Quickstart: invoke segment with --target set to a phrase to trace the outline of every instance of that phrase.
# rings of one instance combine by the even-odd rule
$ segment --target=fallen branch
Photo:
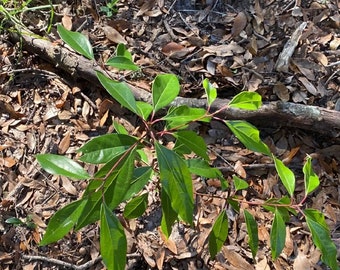
[[[52,258],[41,256],[22,255],[22,258],[29,261],[41,261],[53,264],[54,265],[63,267],[76,270],[84,270],[89,268],[93,266],[100,261],[101,261],[101,256],[100,256],[93,260],[87,262],[81,265],[77,265],[60,260]]]
[[[264,103],[260,109],[255,111],[248,111],[229,108],[220,112],[219,117],[226,119],[235,119],[246,120],[258,126],[267,127],[279,127],[284,126],[297,128],[312,131],[332,137],[339,137],[340,131],[340,112],[318,107],[279,101],[275,102]],[[98,71],[109,74],[113,78],[118,79],[116,74],[105,71],[94,62],[76,54],[65,48],[59,45],[53,44],[49,41],[44,39],[39,39],[26,35],[20,36],[12,32],[11,37],[12,42],[22,42],[23,48],[30,52],[38,55],[62,70],[77,78],[85,79],[94,85],[100,86],[95,72]],[[177,97],[172,104],[173,106],[185,105],[196,107],[206,108],[206,100],[202,99]],[[151,94],[147,91],[133,86],[127,82],[131,88],[137,100],[141,100],[146,102],[151,103]],[[217,111],[230,101],[223,99],[218,99],[211,105],[211,111]]]

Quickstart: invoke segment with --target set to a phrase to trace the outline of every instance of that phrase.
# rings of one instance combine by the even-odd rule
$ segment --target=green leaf
[[[306,195],[307,195],[312,192],[319,186],[320,182],[318,177],[313,170],[311,160],[313,159],[309,156],[307,156],[307,159],[305,165],[304,163],[303,171],[304,175],[305,189]]]
[[[132,112],[137,114],[137,108],[136,101],[133,94],[131,90],[127,84],[123,82],[119,82],[111,79],[107,77],[103,74],[102,73],[97,71],[96,73],[98,79],[103,86],[114,99],[122,106],[128,109]]]
[[[125,201],[129,199],[134,195],[140,192],[148,182],[151,178],[151,176],[153,172],[152,167],[147,166],[143,167],[134,168],[132,179],[130,183],[130,185],[124,196],[123,201]]]
[[[255,92],[251,92],[243,91],[245,92],[241,92],[235,96],[234,97],[229,103],[228,106],[233,108],[237,108],[247,110],[256,110],[260,108],[262,104],[262,96]]]
[[[276,170],[283,184],[291,197],[292,197],[295,190],[295,176],[293,172],[286,166],[284,164],[281,160],[277,159],[273,154],[273,158],[275,165]]]
[[[286,228],[285,223],[282,217],[281,213],[278,208],[276,208],[271,230],[270,234],[270,238],[271,248],[272,258],[275,260],[281,253],[285,245],[286,233]]]
[[[217,92],[216,88],[214,88],[207,78],[203,80],[203,87],[205,90],[207,97],[208,104],[209,106],[214,102],[217,97]]]
[[[113,126],[115,130],[118,134],[121,134],[128,135],[129,133],[122,124],[121,124],[117,121],[115,121],[117,120],[113,121]]]
[[[240,213],[240,204],[237,200],[236,202],[232,197],[228,197],[230,198],[227,198],[227,201],[232,208],[235,212]],[[236,199],[238,199],[237,197]]]
[[[37,154],[36,157],[39,163],[44,170],[51,174],[60,175],[68,177],[75,179],[86,179],[90,178],[90,175],[86,172],[82,166],[73,160],[63,156],[52,154]]]
[[[233,179],[235,188],[236,191],[246,189],[249,187],[249,184],[244,180],[240,178],[235,175],[233,175]]]
[[[306,209],[302,212],[304,212],[306,219],[307,224],[312,234],[312,238],[314,243],[321,252],[322,256],[321,258],[323,262],[333,270],[340,269],[337,260],[337,249],[334,243],[331,239],[329,229],[325,221],[323,214],[318,211],[314,209]]]
[[[226,123],[226,124],[229,128],[234,134],[241,142],[241,143],[245,145],[246,148],[253,151],[262,153],[266,155],[270,156],[271,154],[270,150],[266,144],[262,142],[260,138],[258,129],[249,123],[245,121],[239,120],[229,120],[224,122]]]
[[[218,168],[211,167],[207,161],[200,159],[187,159],[185,161],[188,167],[191,174],[195,174],[203,177],[212,179],[216,178],[220,180],[221,182],[222,190],[224,190],[228,188],[228,182],[225,180],[223,175],[220,170],[216,169]]]
[[[149,104],[145,102],[139,101],[136,102],[137,107],[138,115],[143,118],[141,119],[147,120],[153,109],[153,107]]]
[[[104,263],[108,270],[124,270],[126,264],[127,242],[125,233],[123,227],[116,216],[112,212],[110,208],[104,203],[101,205],[100,218],[100,249],[101,253]]]
[[[181,125],[185,125],[191,122],[196,121],[206,122],[210,122],[211,118],[206,116],[207,113],[205,109],[199,108],[191,108],[186,105],[182,105],[184,106],[174,107],[176,108],[170,108],[166,116],[165,116],[161,119],[168,121],[168,128],[173,128]]]
[[[55,242],[65,236],[74,226],[77,222],[87,202],[87,201],[83,199],[76,201],[69,204],[64,207],[56,212],[52,217],[49,222],[44,235],[39,245],[41,246],[46,245],[50,243]]]
[[[131,61],[132,61],[132,57],[131,53],[127,50],[124,44],[121,43],[117,45],[116,52],[116,56],[119,56],[124,57],[130,60]]]
[[[209,235],[209,252],[212,259],[215,258],[216,254],[220,251],[223,245],[227,238],[228,234],[228,218],[225,210],[222,210],[222,211],[218,216]]]
[[[108,65],[114,67],[120,70],[130,70],[134,71],[139,70],[139,67],[136,65],[129,59],[123,56],[115,56],[107,60],[106,65]]]
[[[122,134],[106,134],[95,138],[91,140],[81,147],[78,151],[82,153],[80,160],[88,163],[97,164],[105,163],[111,160],[115,157],[123,153],[133,145],[137,142],[137,138],[128,135]]]
[[[209,159],[207,152],[207,146],[204,140],[201,136],[198,136],[195,132],[188,130],[184,130],[186,131],[180,131],[176,132],[173,134],[181,144],[185,145],[188,148],[193,152],[206,160],[210,160]]]
[[[171,233],[173,223],[177,220],[178,216],[178,215],[171,205],[171,201],[168,195],[163,187],[162,186],[161,195],[161,200],[162,214],[161,225],[161,229],[164,235],[165,235],[168,239]]]
[[[14,217],[11,217],[7,219],[6,218],[5,223],[9,224],[18,225],[22,225],[25,223],[18,218]]]
[[[252,215],[246,210],[244,210],[244,216],[246,224],[248,234],[249,238],[248,243],[250,247],[252,254],[253,259],[255,260],[256,254],[257,254],[259,241],[258,236],[258,227],[256,221]]]
[[[152,85],[152,102],[153,108],[155,112],[171,103],[178,95],[180,90],[180,85],[178,80],[176,76],[172,74],[163,74],[161,75],[157,75]]]
[[[168,149],[160,144],[156,142],[155,146],[157,159],[159,164],[160,176],[162,186],[170,199],[173,210],[187,223],[192,224],[193,220],[194,201],[193,198],[193,189],[191,176],[188,168],[182,158],[173,151]]]
[[[91,60],[95,59],[94,58],[92,47],[89,41],[83,34],[76,32],[69,31],[60,24],[58,24],[57,27],[57,31],[63,41],[67,44],[73,49],[80,54]]]
[[[99,180],[91,181],[84,193],[83,198],[87,198],[88,201],[84,209],[84,212],[81,216],[76,227],[77,230],[98,220],[100,216],[100,207],[104,197],[107,205],[112,209],[118,206],[126,197],[128,198],[127,193],[130,189],[133,181],[134,163],[136,151],[134,149],[127,155],[115,158],[116,162],[113,165],[110,160],[110,166],[103,171],[99,171],[95,176],[105,174],[110,167],[114,166],[115,170],[109,171],[111,173],[105,177],[105,181]]]
[[[127,204],[124,209],[124,213],[123,213],[125,218],[130,219],[136,218],[141,216],[145,211],[148,205],[148,194],[146,193],[143,194],[134,198],[129,202]]]

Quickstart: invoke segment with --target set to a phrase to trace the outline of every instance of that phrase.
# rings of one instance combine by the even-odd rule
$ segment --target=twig
[[[87,262],[81,265],[77,265],[60,260],[52,258],[45,257],[43,256],[23,255],[22,254],[22,258],[26,260],[33,261],[41,261],[54,264],[55,265],[61,266],[72,269],[77,270],[82,270],[90,268],[102,259],[101,256],[100,256],[93,260]]]
[[[334,62],[327,65],[326,67],[332,67],[333,66],[340,65],[340,61],[336,61],[338,62]]]

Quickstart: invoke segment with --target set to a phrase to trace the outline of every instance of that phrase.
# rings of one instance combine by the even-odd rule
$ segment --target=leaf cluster
[[[209,108],[217,96],[217,91],[207,79],[202,82],[206,93],[208,109],[193,108],[186,106],[172,107],[171,104],[180,92],[180,85],[177,77],[171,74],[160,74],[153,80],[152,87],[152,104],[135,100],[132,92],[126,83],[110,79],[103,73],[97,72],[97,78],[110,95],[124,107],[140,118],[146,131],[141,137],[131,136],[119,123],[113,123],[117,133],[107,134],[94,138],[79,149],[81,162],[98,165],[98,171],[92,176],[77,162],[64,156],[48,154],[37,155],[38,162],[49,173],[61,175],[77,180],[89,179],[89,183],[81,199],[71,203],[56,212],[50,221],[40,245],[45,245],[59,240],[73,229],[77,230],[94,222],[100,221],[100,247],[104,263],[108,269],[125,269],[127,244],[123,227],[114,211],[122,202],[126,202],[123,214],[124,218],[130,219],[142,216],[148,205],[148,194],[143,190],[153,176],[157,176],[159,180],[162,215],[161,230],[166,237],[170,236],[173,223],[178,220],[193,227],[194,201],[192,174],[208,178],[219,179],[223,190],[230,189],[230,184],[218,169],[211,167],[206,144],[201,136],[186,127],[193,122],[210,122],[213,118],[223,122],[249,150],[267,155],[272,159],[279,177],[288,194],[281,198],[273,198],[263,203],[263,208],[273,213],[273,219],[270,235],[271,253],[274,260],[280,255],[285,245],[286,233],[286,225],[291,215],[303,215],[311,232],[314,243],[322,251],[322,261],[332,269],[337,269],[336,248],[330,237],[329,231],[322,213],[313,209],[300,210],[300,204],[293,204],[295,188],[295,175],[284,163],[272,154],[268,146],[261,140],[259,130],[248,122],[239,120],[221,120]],[[232,182],[235,191],[230,193],[227,204],[244,217],[249,237],[249,246],[254,260],[258,250],[259,243],[257,222],[251,212],[240,208],[237,191],[248,188],[247,180],[234,176]],[[226,209],[222,209],[215,221],[210,232],[208,243],[210,255],[213,259],[225,244],[229,231],[229,224]],[[90,59],[94,59],[91,44],[83,35],[69,31],[58,25],[58,31],[63,40],[76,51]],[[246,110],[257,110],[262,104],[260,94],[244,91],[235,96],[225,107]],[[133,62],[131,53],[127,51],[124,45],[118,45],[115,56],[105,63],[118,69],[139,70]],[[313,171],[309,155],[303,168],[305,187],[305,198],[319,186],[319,179]],[[174,141],[174,147],[170,149],[162,143],[164,134],[171,135]],[[160,121],[164,122],[164,130],[158,131],[153,127]],[[166,116],[157,117],[158,110],[167,110]],[[153,160],[146,159],[146,151],[154,153]],[[190,153],[195,153],[196,158],[187,158]]]

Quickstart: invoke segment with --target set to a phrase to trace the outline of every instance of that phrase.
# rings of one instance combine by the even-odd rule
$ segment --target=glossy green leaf
[[[229,197],[228,199],[227,197],[227,201],[232,208],[235,212],[240,213],[240,204],[239,202],[234,200],[233,197]],[[237,197],[236,199],[238,199]]]
[[[275,165],[276,170],[283,184],[291,197],[292,197],[295,190],[295,176],[293,172],[286,166],[285,167],[284,163],[273,155],[273,158]]]
[[[212,86],[212,85],[207,78],[203,80],[203,87],[207,96],[207,101],[209,106],[214,102],[217,97],[217,89]]]
[[[180,85],[178,80],[176,76],[172,74],[160,74],[162,75],[157,75],[152,85],[152,104],[155,112],[163,108],[168,105],[178,96],[180,89]]]
[[[98,79],[102,85],[113,98],[122,106],[128,109],[132,112],[137,114],[137,108],[136,101],[132,92],[128,85],[126,83],[113,80],[109,78],[100,72],[96,72]]]
[[[24,222],[22,221],[18,218],[14,217],[9,217],[11,218],[7,218],[5,221],[5,223],[9,224],[18,225],[24,225]]]
[[[315,173],[313,170],[311,160],[313,159],[309,156],[307,156],[307,159],[305,165],[304,163],[303,171],[304,175],[305,189],[306,195],[307,195],[312,192],[318,187],[320,183],[319,178]]]
[[[190,130],[184,130],[186,131],[181,131],[175,132],[173,135],[177,138],[178,142],[183,144],[193,152],[206,160],[210,160],[209,159],[207,152],[207,146],[204,140],[201,136],[199,136],[194,132]]]
[[[39,245],[41,246],[46,245],[50,243],[55,242],[64,237],[74,226],[77,222],[85,206],[87,201],[82,199],[71,203],[59,210],[53,215],[49,222],[44,235]]]
[[[162,214],[161,225],[161,229],[164,235],[165,235],[168,239],[170,235],[172,230],[172,226],[174,222],[178,219],[178,215],[174,209],[172,208],[171,201],[168,195],[163,187],[162,186],[161,195],[161,200]]]
[[[294,215],[297,215],[297,211],[293,208],[291,207],[292,203],[291,202],[291,198],[287,196],[285,196],[279,199],[275,198],[268,199],[262,206],[265,209],[270,212],[275,213],[277,204],[278,205],[281,205],[280,209],[281,215],[285,222],[288,222],[290,218],[290,213]]]
[[[115,56],[107,60],[106,65],[107,65],[111,66],[120,70],[129,70],[134,71],[139,70],[139,67],[132,62],[131,60],[123,56]]]
[[[86,172],[82,166],[75,161],[67,157],[53,154],[37,154],[36,157],[39,163],[44,170],[51,174],[60,175],[68,177],[75,179],[86,179],[90,178],[90,175]]]
[[[130,201],[127,204],[124,209],[124,213],[123,214],[125,218],[130,219],[136,218],[142,216],[145,211],[148,205],[148,194],[146,193],[143,194],[134,198]]]
[[[207,117],[206,114],[207,113],[205,109],[199,108],[193,108],[187,106],[187,105],[183,105],[178,107],[172,108],[170,108],[166,116],[165,115],[162,119],[172,123],[172,126],[176,126],[189,123],[194,121],[209,122],[211,119],[211,117]]]
[[[213,179],[215,178],[220,180],[221,184],[222,190],[224,190],[228,188],[228,182],[225,180],[223,175],[219,169],[210,166],[208,162],[204,160],[200,159],[198,159],[192,158],[194,159],[189,159],[185,160],[189,169],[190,173],[193,174],[201,176],[207,178]]]
[[[137,138],[128,135],[122,134],[106,134],[97,137],[91,140],[81,147],[78,151],[82,153],[80,160],[88,163],[97,164],[105,163],[111,160],[115,157],[123,153],[133,145],[137,143]]]
[[[237,108],[247,110],[256,110],[260,108],[262,104],[262,96],[255,92],[251,92],[243,91],[245,92],[241,92],[235,96],[233,98],[229,103],[228,106],[233,108]]]
[[[248,243],[250,247],[252,254],[254,261],[258,250],[259,241],[258,236],[258,227],[255,218],[246,210],[244,210],[244,216],[246,224],[248,235],[249,238]]]
[[[162,187],[170,198],[172,209],[186,222],[192,225],[193,219],[193,212],[194,208],[193,191],[192,181],[189,169],[188,168],[182,158],[175,153],[174,151],[170,150],[158,143],[155,144],[156,154],[159,166],[160,176]]]
[[[249,187],[249,184],[244,180],[240,178],[235,175],[233,175],[233,180],[235,188],[236,191],[246,189]]]
[[[117,45],[116,52],[116,56],[121,56],[126,58],[132,61],[132,57],[131,53],[127,50],[125,45],[121,43]]]
[[[222,211],[218,216],[209,235],[209,252],[212,259],[216,256],[216,255],[221,249],[228,236],[228,218],[226,212],[227,211],[222,210]]]
[[[271,154],[269,147],[264,143],[262,141],[260,138],[258,129],[249,123],[245,121],[239,120],[229,120],[224,122],[226,123],[226,124],[229,128],[234,134],[241,142],[243,144],[250,150],[257,152],[259,152],[267,155],[270,156]]]
[[[152,167],[147,166],[143,167],[134,168],[132,179],[123,199],[123,201],[125,201],[129,199],[133,196],[141,191],[150,180],[153,172]]]
[[[321,258],[323,262],[333,270],[340,269],[337,260],[337,249],[335,245],[330,236],[330,232],[328,227],[325,221],[324,215],[317,210],[313,209],[306,209],[302,212],[304,212],[306,219],[307,224],[312,234],[313,243],[315,244],[318,249],[320,249],[322,256]]]
[[[58,24],[57,27],[57,31],[63,41],[67,44],[73,49],[80,54],[91,60],[95,59],[94,58],[92,47],[87,37],[80,33],[76,32],[70,31],[65,28],[60,24]]]
[[[275,260],[281,253],[285,245],[286,233],[286,228],[284,220],[282,217],[281,213],[278,208],[276,208],[271,230],[270,234],[270,238],[271,248],[272,258]]]
[[[127,242],[126,237],[123,226],[121,224],[118,219],[107,205],[105,203],[101,205],[100,218],[100,249],[102,258],[104,263],[108,270],[124,270],[126,265]]]
[[[99,219],[100,209],[103,199],[103,192],[106,204],[112,209],[118,206],[126,197],[131,198],[127,196],[127,193],[130,189],[132,184],[133,178],[135,155],[135,149],[127,155],[120,157],[122,158],[116,157],[116,160],[119,160],[119,164],[114,164],[115,168],[110,174],[106,176],[106,180],[104,182],[101,180],[95,180],[90,183],[84,193],[83,198],[86,198],[88,202],[87,203],[84,212],[79,219],[78,223],[76,227],[77,230],[98,220]],[[101,171],[96,174],[97,175],[105,174],[106,169],[102,173]]]
[[[143,118],[141,119],[147,120],[151,113],[153,109],[153,107],[149,104],[145,102],[139,101],[136,102],[137,107],[138,115]]]
[[[113,126],[115,130],[118,134],[121,134],[128,135],[129,133],[124,126],[117,121],[115,121],[117,120],[113,121]]]

